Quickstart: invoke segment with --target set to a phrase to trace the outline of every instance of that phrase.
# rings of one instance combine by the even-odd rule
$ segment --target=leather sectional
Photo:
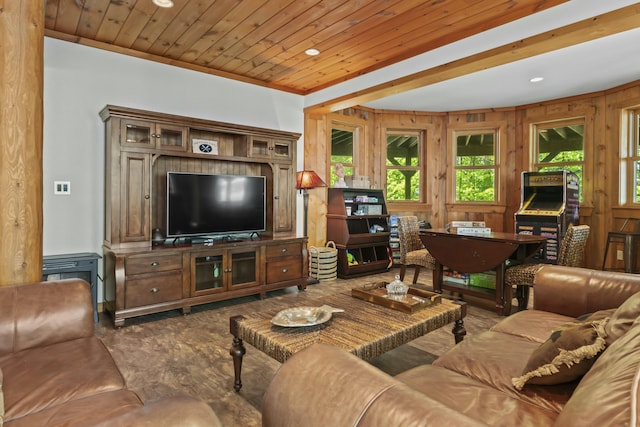
[[[335,347],[316,345],[298,353],[281,366],[265,393],[262,411],[263,427],[302,425],[309,426],[426,426],[430,425],[483,426],[556,426],[560,427],[611,426],[637,426],[640,419],[640,319],[640,276],[628,274],[557,266],[544,266],[536,276],[534,287],[534,308],[516,313],[503,319],[489,330],[466,338],[431,364],[419,366],[392,377],[350,354]],[[583,366],[587,371],[571,380],[555,377],[553,372],[536,379],[553,384],[525,384],[520,391],[514,385],[518,377],[523,377],[530,357],[546,345],[555,343],[562,331],[595,318],[600,319],[589,324],[599,325],[599,329],[586,327],[586,332],[605,347],[571,365],[561,364],[560,371]],[[578,346],[579,350],[595,348],[591,344]]]

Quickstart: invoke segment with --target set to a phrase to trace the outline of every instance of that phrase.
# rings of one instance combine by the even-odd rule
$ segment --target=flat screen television
[[[208,236],[247,233],[257,233],[266,230],[266,186],[265,177],[259,176],[229,175],[173,172],[167,172],[167,237]]]

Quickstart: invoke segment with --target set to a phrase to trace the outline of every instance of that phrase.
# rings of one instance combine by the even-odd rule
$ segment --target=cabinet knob
[[[160,265],[160,263],[156,261],[152,262],[151,265],[152,267],[156,267]]]
[[[150,196],[149,195],[145,195],[144,198],[148,200],[149,198],[150,200]]]
[[[286,253],[287,252],[287,248],[282,248],[281,251],[282,253]]]
[[[288,271],[288,269],[284,268],[282,270],[283,273],[287,273]]]
[[[228,273],[232,272],[232,269],[228,268],[224,270],[227,274]]]
[[[159,292],[159,289],[155,287],[153,288],[151,288],[150,291],[151,293],[155,293]]]

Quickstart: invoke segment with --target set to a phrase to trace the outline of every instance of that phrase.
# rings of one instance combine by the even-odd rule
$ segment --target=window
[[[386,178],[387,200],[392,201],[420,201],[420,161],[422,149],[421,134],[416,132],[389,131],[386,137]]]
[[[533,158],[532,169],[538,171],[563,170],[568,170],[573,172],[578,176],[580,184],[580,201],[582,201],[582,190],[584,159],[584,119],[574,120],[569,121],[533,124],[534,129],[533,133],[535,141],[533,145],[535,152]]]
[[[331,152],[330,159],[331,167],[330,186],[334,186],[339,177],[335,173],[335,166],[339,163],[343,165],[345,176],[354,175],[354,141],[357,135],[357,128],[344,125],[333,124],[331,131]]]
[[[455,161],[454,169],[455,173],[455,202],[497,202],[497,174],[498,170],[497,139],[498,132],[495,128],[491,130],[454,131],[455,149],[454,157]]]
[[[627,110],[623,117],[621,138],[620,193],[621,204],[627,204],[627,200],[634,204],[640,204],[640,109]]]

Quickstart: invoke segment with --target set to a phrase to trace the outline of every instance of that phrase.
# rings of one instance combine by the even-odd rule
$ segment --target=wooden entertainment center
[[[105,124],[105,176],[104,307],[111,315],[116,326],[123,326],[126,318],[180,308],[186,315],[194,305],[254,294],[265,296],[267,291],[293,286],[304,289],[308,275],[306,239],[295,237],[295,160],[296,144],[300,134],[158,113],[108,105],[99,114]],[[166,172],[179,172],[255,176],[264,176],[266,180],[266,231],[257,236],[253,235],[237,240],[214,239],[213,243],[191,243],[181,239],[170,240],[155,235],[164,233],[166,219]]]

